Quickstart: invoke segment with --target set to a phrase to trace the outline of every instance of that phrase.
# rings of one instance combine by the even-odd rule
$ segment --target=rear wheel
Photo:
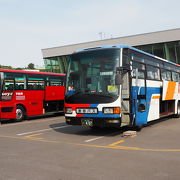
[[[25,119],[25,110],[21,105],[17,105],[16,112],[16,121],[21,121]]]

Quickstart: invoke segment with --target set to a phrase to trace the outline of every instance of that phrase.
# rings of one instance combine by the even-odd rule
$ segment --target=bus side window
[[[13,73],[7,72],[5,72],[4,75],[3,90],[14,90],[14,78]]]
[[[26,79],[25,75],[21,74],[15,74],[15,90],[25,90],[26,88]]]
[[[133,73],[132,76],[135,77],[136,77],[136,69],[138,69],[138,78],[143,78],[141,79],[145,78],[145,65],[141,64],[142,63],[133,62],[132,65],[133,69]]]
[[[162,69],[161,72],[161,74],[162,80],[171,81],[171,72],[167,70]]]
[[[53,77],[49,77],[49,85],[52,86],[63,86],[64,84],[63,78],[59,76],[51,76]]]
[[[45,84],[45,82],[44,77],[36,75],[28,75],[28,90],[44,90]]]
[[[14,90],[14,80],[10,79],[5,79],[4,81],[3,90],[7,91]]]
[[[147,79],[154,80],[160,80],[160,72],[159,68],[153,66],[147,65]]]
[[[172,72],[172,81],[180,82],[179,81],[179,74],[176,72]]]

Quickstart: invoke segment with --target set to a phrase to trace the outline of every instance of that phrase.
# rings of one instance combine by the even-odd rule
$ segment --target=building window
[[[175,43],[173,42],[169,43],[165,43],[165,47],[166,59],[173,62],[176,62],[176,58]]]
[[[180,40],[176,45],[176,53],[177,63],[180,64]]]
[[[67,72],[68,62],[69,57],[67,56],[61,56],[59,57],[54,57],[46,59],[44,59],[45,67],[46,68],[48,72],[62,73],[66,73]]]
[[[157,56],[168,60],[172,62],[174,62],[180,64],[180,41],[174,41],[176,42],[171,42],[155,44],[145,45],[139,46],[137,46],[135,47],[141,50]]]
[[[49,59],[44,59],[45,68],[48,72],[52,72],[52,67],[51,60]]]
[[[142,51],[144,51],[148,53],[153,54],[153,46],[151,45],[147,45],[143,46],[140,46]]]
[[[163,43],[159,44],[157,44],[153,45],[153,54],[159,57],[164,58],[165,58],[165,48]]]

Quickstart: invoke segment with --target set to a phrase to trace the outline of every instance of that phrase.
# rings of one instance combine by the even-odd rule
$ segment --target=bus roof
[[[29,71],[22,70],[18,70],[4,69],[0,69],[0,72],[10,72],[19,73],[34,74],[49,75],[65,76],[67,75],[65,74],[57,73],[43,72]]]
[[[112,45],[107,45],[101,46],[90,48],[83,49],[77,50],[72,54],[79,53],[80,53],[93,50],[108,49],[114,49],[112,48],[116,49],[119,48],[117,49],[123,48],[127,48],[141,53],[147,55],[158,59],[169,63],[173,65],[180,66],[180,65],[177,64],[167,60],[151,54],[138,49],[127,45],[116,44]]]

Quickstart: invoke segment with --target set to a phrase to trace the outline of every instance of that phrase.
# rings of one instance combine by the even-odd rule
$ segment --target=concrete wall
[[[149,33],[122,37],[109,39],[84,43],[75,44],[71,45],[56,47],[44,49],[42,49],[43,58],[58,56],[68,55],[75,51],[75,50],[99,46],[103,45],[120,44],[134,46],[144,45],[151,44],[166,42],[176,41],[180,40],[180,28],[176,29],[162,31]]]

